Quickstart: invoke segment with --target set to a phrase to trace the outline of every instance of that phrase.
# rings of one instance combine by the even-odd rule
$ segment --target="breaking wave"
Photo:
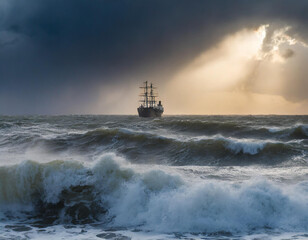
[[[78,223],[101,222],[109,226],[128,227],[144,230],[168,232],[197,232],[210,233],[223,231],[228,232],[244,232],[267,228],[277,229],[306,231],[308,224],[308,202],[307,195],[308,187],[307,183],[282,187],[266,180],[252,180],[239,184],[215,181],[186,182],[180,175],[173,175],[160,170],[136,171],[124,160],[112,154],[105,154],[91,165],[74,162],[55,161],[43,164],[31,161],[27,161],[13,166],[5,166],[0,168],[0,210],[5,217],[24,216],[42,223],[62,223],[67,222]]]
[[[307,139],[308,137],[308,126],[305,124],[297,124],[291,127],[269,127],[268,130],[269,132],[274,133],[278,133],[290,137],[288,138],[297,139]]]
[[[299,126],[298,126],[292,129],[290,136],[296,139],[307,139],[308,137],[308,126],[306,125],[301,125]]]

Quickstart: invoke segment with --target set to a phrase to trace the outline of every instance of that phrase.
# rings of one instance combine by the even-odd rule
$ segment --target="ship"
[[[158,104],[156,104],[156,98],[158,97],[156,93],[154,93],[154,89],[156,89],[153,85],[152,83],[148,84],[147,80],[142,87],[139,87],[143,90],[141,95],[139,95],[143,98],[140,100],[141,104],[137,109],[138,111],[139,117],[161,117],[164,111],[161,101],[158,101]]]

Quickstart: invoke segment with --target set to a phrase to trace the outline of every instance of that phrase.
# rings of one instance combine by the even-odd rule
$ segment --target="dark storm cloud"
[[[142,1],[64,0],[47,0],[43,1],[33,0],[3,0],[0,4],[0,76],[1,80],[0,95],[0,113],[42,113],[77,112],[94,99],[88,96],[98,94],[95,89],[98,84],[110,84],[116,81],[120,82],[135,78],[140,74],[150,74],[154,72],[161,72],[165,77],[203,51],[212,46],[224,36],[244,27],[256,27],[260,24],[271,22],[285,22],[294,26],[293,33],[305,40],[308,36],[306,29],[308,2],[303,0],[293,1],[195,1],[170,0],[166,1]],[[71,99],[59,105],[58,98],[66,92]]]

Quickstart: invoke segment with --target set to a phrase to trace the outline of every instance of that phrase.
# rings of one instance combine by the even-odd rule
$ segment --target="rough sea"
[[[0,239],[111,239],[115,240],[144,239],[148,240],[177,239],[308,239],[308,116],[166,116],[155,119],[143,119],[136,116],[90,116],[0,116]]]

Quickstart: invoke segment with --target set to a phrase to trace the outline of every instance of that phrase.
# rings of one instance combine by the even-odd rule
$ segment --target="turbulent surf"
[[[177,239],[181,238],[198,239],[245,239],[281,237],[287,239],[306,239],[308,232],[308,169],[307,165],[308,143],[308,116],[168,116],[157,119],[143,119],[136,116],[0,116],[0,238],[13,239],[39,239],[52,235],[56,238],[81,239]]]

